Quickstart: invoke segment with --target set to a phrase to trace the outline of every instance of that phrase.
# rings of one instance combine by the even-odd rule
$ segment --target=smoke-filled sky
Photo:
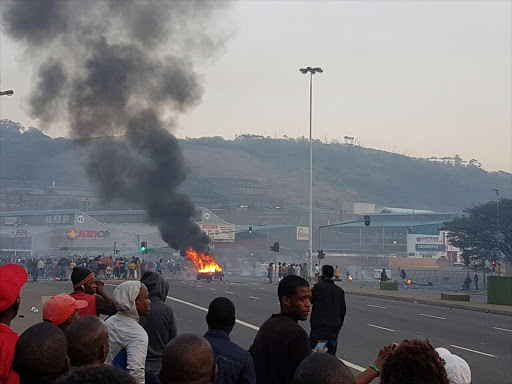
[[[214,56],[194,61],[194,68],[201,76],[204,93],[201,104],[179,118],[176,130],[179,137],[191,137],[221,135],[229,138],[241,133],[265,134],[274,137],[308,135],[308,80],[297,70],[304,66],[321,66],[325,73],[314,78],[314,137],[324,140],[341,139],[346,135],[356,137],[365,146],[401,152],[420,157],[461,155],[466,160],[476,158],[489,170],[512,170],[512,1],[319,1],[312,2],[258,1],[242,1],[232,4],[225,12],[216,30],[228,38]],[[22,46],[1,32],[1,89],[15,89],[14,97],[1,96],[1,117],[16,120],[27,126],[41,126],[32,117],[28,106],[29,96],[30,86],[35,82],[32,56],[23,53]],[[62,125],[56,124],[46,131],[55,136],[68,134]]]

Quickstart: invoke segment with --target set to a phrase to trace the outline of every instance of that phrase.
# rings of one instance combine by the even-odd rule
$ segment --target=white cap
[[[458,356],[453,354],[445,348],[435,348],[441,358],[445,361],[445,369],[451,384],[471,384],[471,371],[469,366],[465,360]]]

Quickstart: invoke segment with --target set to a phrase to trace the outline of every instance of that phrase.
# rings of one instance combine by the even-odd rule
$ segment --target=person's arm
[[[367,369],[357,376],[355,378],[355,384],[368,384],[380,375],[380,372],[382,369],[383,364],[386,359],[394,350],[398,345],[394,343],[385,347],[380,350],[376,359],[372,367],[371,364]]]
[[[341,291],[340,300],[341,300],[340,307],[339,315],[340,321],[340,330],[343,325],[345,316],[346,316],[346,308],[345,295],[344,291]]]
[[[256,384],[256,376],[254,363],[251,355],[249,353],[246,360],[246,361],[244,365],[238,381],[237,384]]]
[[[171,307],[169,307],[170,311],[169,318],[169,340],[171,340],[177,336],[177,325],[173,311]]]
[[[147,354],[148,344],[148,337],[144,330],[144,335],[134,335],[133,339],[126,345],[127,359],[127,373],[131,375],[134,379],[137,384],[145,384],[145,366]]]
[[[117,311],[112,299],[107,295],[104,287],[104,283],[100,281],[96,281],[96,311],[98,315],[102,314],[110,316],[114,315]]]

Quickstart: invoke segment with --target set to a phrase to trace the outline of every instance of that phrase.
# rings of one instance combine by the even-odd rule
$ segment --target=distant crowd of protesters
[[[37,281],[38,277],[42,277],[54,280],[69,280],[75,266],[90,268],[97,276],[104,278],[131,279],[137,279],[147,270],[154,271],[164,274],[182,274],[182,262],[171,259],[144,260],[134,256],[130,258],[126,257],[120,257],[112,258],[111,256],[83,257],[76,255],[58,258],[52,257],[26,258],[16,258],[13,256],[2,256],[0,259],[0,265],[10,263],[19,265],[26,269],[29,276],[33,281]]]

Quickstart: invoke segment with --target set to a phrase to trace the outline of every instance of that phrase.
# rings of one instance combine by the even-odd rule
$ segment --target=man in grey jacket
[[[145,285],[137,281],[127,281],[116,287],[113,297],[114,303],[118,311],[115,315],[106,320],[109,336],[109,351],[107,359],[107,363],[115,366],[125,371],[133,377],[137,384],[145,384],[145,363],[148,345],[148,336],[146,332],[139,323],[139,315],[148,315],[151,303],[148,290]]]
[[[169,290],[169,285],[160,273],[151,271],[145,271],[140,281],[148,288],[151,302],[151,310],[149,314],[140,318],[140,323],[147,333],[149,338],[149,343],[145,366],[146,374],[146,384],[159,383],[158,372],[159,374],[164,349],[168,342],[177,336],[177,326],[172,308],[164,303]]]

